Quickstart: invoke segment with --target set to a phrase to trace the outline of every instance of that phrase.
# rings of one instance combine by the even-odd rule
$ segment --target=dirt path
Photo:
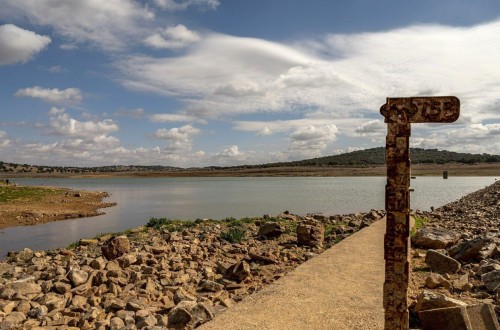
[[[353,235],[321,254],[301,265],[285,277],[254,294],[208,323],[198,328],[204,330],[215,329],[327,329],[331,330],[352,329],[384,329],[384,310],[382,304],[384,273],[383,235],[385,231],[385,220],[377,222]]]

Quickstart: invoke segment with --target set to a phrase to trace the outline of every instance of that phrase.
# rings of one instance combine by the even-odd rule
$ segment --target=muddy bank
[[[104,214],[101,209],[116,205],[116,203],[102,202],[109,195],[105,192],[99,192],[67,189],[56,187],[47,187],[23,186],[15,184],[2,184],[0,187],[0,228],[4,228],[14,226],[21,226],[34,225],[73,218],[89,217]]]

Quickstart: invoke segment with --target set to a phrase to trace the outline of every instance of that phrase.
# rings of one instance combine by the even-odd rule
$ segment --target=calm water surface
[[[260,216],[267,213],[276,214],[285,210],[299,214],[315,213],[334,214],[344,214],[384,208],[384,195],[385,177],[329,177],[325,178],[291,177],[273,178],[91,178],[69,179],[16,179],[12,181],[25,185],[47,185],[109,192],[111,196],[108,201],[117,202],[118,206],[105,209],[106,214],[101,216],[55,222],[36,226],[7,228],[0,231],[0,258],[8,251],[13,251],[28,247],[32,249],[47,249],[67,246],[83,237],[92,237],[99,233],[120,231],[145,224],[151,217],[166,217],[176,219],[212,218],[216,219]],[[411,205],[413,209],[429,210],[431,206],[438,207],[495,182],[495,177],[454,177],[444,180],[440,177],[419,177],[411,183],[415,190],[411,197]]]

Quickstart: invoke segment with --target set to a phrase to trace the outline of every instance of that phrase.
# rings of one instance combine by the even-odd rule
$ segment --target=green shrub
[[[238,227],[229,227],[226,231],[222,232],[221,233],[220,237],[225,240],[231,243],[234,243],[241,242],[243,238],[244,238],[246,234],[246,230],[244,228]]]
[[[152,228],[159,229],[164,226],[171,223],[172,221],[173,220],[163,217],[161,218],[151,217],[147,224],[146,223],[146,227]]]
[[[198,225],[194,221],[182,220],[174,220],[166,218],[158,218],[152,217],[146,225],[146,227],[157,229],[162,229],[166,230],[170,232],[181,231],[187,228]]]

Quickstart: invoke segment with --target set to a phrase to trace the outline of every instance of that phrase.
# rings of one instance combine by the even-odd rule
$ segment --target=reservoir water
[[[304,215],[308,213],[345,214],[384,208],[385,177],[273,177],[225,178],[116,178],[40,179],[20,178],[11,180],[23,185],[38,185],[55,186],[108,192],[112,195],[106,200],[119,203],[115,207],[104,209],[105,215],[90,218],[74,219],[27,227],[13,227],[0,230],[0,258],[10,251],[16,251],[28,247],[35,250],[64,247],[81,238],[94,237],[98,233],[115,232],[145,224],[152,217],[165,217],[175,219],[192,219],[203,218],[222,219],[228,217],[238,218],[260,216],[267,214],[275,215],[286,210],[298,214]],[[438,207],[495,182],[495,177],[454,177],[444,180],[440,177],[418,177],[412,184],[411,209],[429,210],[431,206]]]

